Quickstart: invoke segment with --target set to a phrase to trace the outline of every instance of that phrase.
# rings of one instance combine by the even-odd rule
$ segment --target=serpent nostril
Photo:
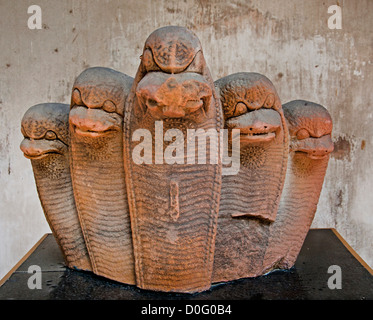
[[[167,86],[169,89],[173,89],[177,87],[178,84],[176,80],[177,79],[171,78],[168,80],[167,81]]]

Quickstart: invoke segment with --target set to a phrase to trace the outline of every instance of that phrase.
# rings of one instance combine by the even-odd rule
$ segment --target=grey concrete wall
[[[336,2],[331,0],[302,1],[298,0],[279,1],[173,0],[152,1],[148,0],[106,1],[80,0],[52,1],[0,0],[0,187],[0,279],[18,261],[49,228],[44,218],[36,191],[30,161],[24,158],[18,147],[21,141],[20,122],[23,114],[31,105],[43,102],[60,102],[69,103],[71,87],[76,76],[87,67],[96,66],[110,67],[134,76],[145,39],[156,28],[167,25],[181,25],[190,28],[199,36],[214,79],[239,71],[261,72],[273,81],[284,103],[297,98],[314,101],[327,107],[334,120],[334,140],[336,149],[331,158],[313,227],[335,228],[368,264],[373,267],[373,196],[372,119],[373,84],[372,80],[373,40],[371,34],[373,27],[373,0],[339,0],[343,15],[341,30],[329,30],[327,22],[329,15],[327,9]],[[43,30],[29,30],[27,9],[32,3],[41,6]]]

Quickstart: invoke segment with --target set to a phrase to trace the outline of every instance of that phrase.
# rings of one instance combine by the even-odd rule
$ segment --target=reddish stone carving
[[[217,237],[216,242],[213,282],[227,281],[239,278],[256,276],[261,274],[263,261],[269,232],[269,224],[275,220],[276,215],[285,176],[288,151],[288,132],[279,97],[272,83],[265,76],[255,73],[237,73],[218,80],[215,83],[220,92],[225,119],[225,127],[229,129],[240,129],[239,134],[234,136],[230,139],[230,144],[237,138],[240,143],[240,170],[237,175],[231,175],[223,176]]]
[[[221,162],[210,163],[211,155],[209,142],[206,147],[206,164],[195,163],[190,165],[186,153],[188,130],[215,130],[218,135],[223,124],[220,102],[216,99],[213,82],[205,63],[199,42],[195,35],[183,27],[169,27],[159,29],[152,33],[146,41],[141,63],[126,105],[125,126],[125,165],[130,206],[136,268],[136,284],[141,288],[164,291],[192,292],[205,290],[210,287],[221,181]],[[134,163],[133,154],[140,143],[132,141],[137,129],[146,129],[150,135],[150,139],[144,149],[151,151],[148,163]]]
[[[97,67],[85,70],[76,80],[72,90],[71,108],[69,116],[71,140],[71,171],[76,203],[93,270],[97,274],[118,281],[131,284],[135,284],[134,264],[129,210],[126,193],[125,175],[123,165],[123,115],[124,103],[133,81],[131,77],[110,69]]]
[[[36,105],[28,109],[22,119],[21,130],[24,137],[20,147],[26,158],[31,160],[38,193],[46,219],[63,253],[67,267],[74,268],[87,270],[91,270],[91,265],[81,229],[75,204],[69,164],[69,144],[70,146],[68,126],[69,105],[56,103],[45,103]]]
[[[288,122],[291,140],[288,166],[284,189],[276,221],[271,225],[270,232],[271,233],[264,261],[265,272],[275,269],[287,269],[293,266],[313,220],[323,183],[329,159],[329,155],[333,150],[333,144],[331,139],[332,127],[332,120],[327,110],[323,106],[307,101],[298,100],[287,103],[283,106],[285,116]]]
[[[31,161],[39,196],[48,222],[70,268],[90,270],[99,275],[145,289],[172,292],[199,292],[210,288],[211,283],[258,276],[277,268],[289,268],[293,266],[315,213],[330,153],[334,149],[331,139],[332,121],[326,109],[314,103],[303,101],[293,101],[283,106],[271,81],[263,75],[244,72],[233,74],[213,82],[197,36],[185,28],[172,26],[157,29],[146,40],[139,67],[134,79],[115,70],[99,67],[87,69],[78,76],[72,89],[71,107],[61,104],[42,104],[29,108],[22,121],[22,132],[25,137],[20,148]]]

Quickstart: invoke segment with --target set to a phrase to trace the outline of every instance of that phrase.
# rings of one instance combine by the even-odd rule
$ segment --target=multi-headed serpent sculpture
[[[31,107],[23,116],[21,149],[31,161],[39,196],[46,218],[61,249],[68,267],[89,271],[113,280],[151,290],[194,293],[206,290],[214,283],[261,275],[275,269],[290,269],[294,264],[314,216],[333,144],[331,139],[332,121],[327,109],[315,103],[298,100],[283,105],[271,81],[263,75],[244,72],[230,75],[213,82],[198,39],[191,31],[181,27],[170,26],[156,30],[146,40],[139,68],[134,78],[108,68],[96,67],[85,70],[77,78],[72,89],[71,106],[49,102]]]

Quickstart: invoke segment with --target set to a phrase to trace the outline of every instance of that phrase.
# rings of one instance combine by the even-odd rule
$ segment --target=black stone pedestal
[[[134,286],[125,285],[99,277],[91,273],[68,269],[64,266],[62,254],[52,234],[47,234],[26,259],[7,279],[0,288],[0,300],[10,299],[25,300],[153,300],[253,300],[373,300],[373,278],[371,271],[349,247],[334,229],[311,229],[308,234],[294,267],[286,271],[275,271],[261,277],[237,280],[227,283],[213,285],[211,289],[203,293],[193,294],[160,293],[141,290]],[[41,267],[41,288],[30,289],[28,285],[29,278],[35,274],[27,272],[32,265]],[[337,275],[332,266],[340,267],[341,274],[341,288],[330,288],[327,281],[332,277]],[[329,282],[336,283],[332,278]]]

